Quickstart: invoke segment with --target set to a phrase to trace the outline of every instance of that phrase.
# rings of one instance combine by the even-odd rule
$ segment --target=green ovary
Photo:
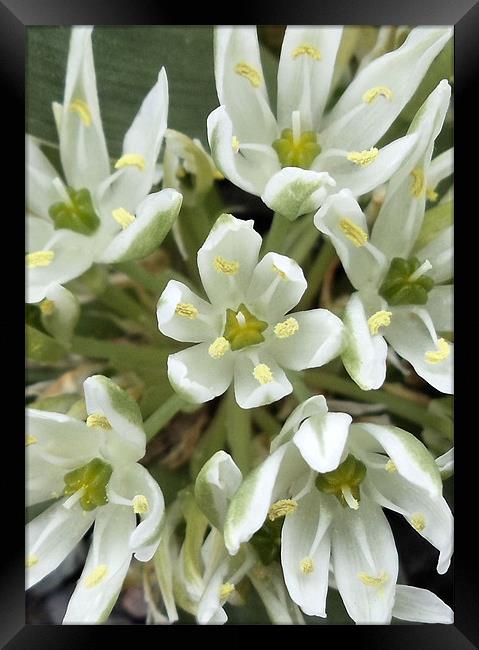
[[[230,309],[226,309],[226,322],[223,337],[229,341],[232,351],[237,350],[263,342],[265,340],[261,333],[268,327],[268,323],[257,319],[242,303],[239,306],[236,312]]]
[[[68,496],[73,494],[79,490],[84,490],[80,500],[80,505],[84,510],[89,511],[99,506],[107,505],[108,501],[106,489],[112,473],[112,466],[98,458],[94,458],[88,463],[68,473],[64,477],[65,486],[64,494]]]
[[[424,275],[412,280],[411,277],[421,264],[417,258],[414,257],[407,260],[402,258],[393,258],[386,276],[379,289],[379,295],[385,299],[390,306],[409,305],[423,305],[427,303],[428,299],[428,294],[434,285],[434,281],[431,277]]]
[[[66,228],[84,235],[91,235],[96,231],[100,223],[100,221],[93,207],[90,192],[86,189],[75,190],[68,186],[67,191],[70,198],[70,203],[60,202],[50,205],[49,214],[53,221],[56,229]]]
[[[305,169],[309,169],[313,161],[316,157],[321,152],[321,148],[317,141],[317,136],[315,132],[310,131],[306,131],[301,134],[298,139],[294,139],[292,129],[283,129],[280,138],[273,142],[272,146],[276,151],[282,167],[299,167]]]
[[[356,502],[360,502],[360,491],[359,487],[366,475],[366,466],[358,459],[351,454],[346,458],[335,470],[317,475],[315,483],[318,490],[324,493],[336,496],[342,505],[346,507],[347,503],[344,497],[343,490],[349,489]]]

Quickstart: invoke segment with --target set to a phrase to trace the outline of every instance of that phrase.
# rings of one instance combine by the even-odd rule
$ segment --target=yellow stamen
[[[232,138],[232,148],[235,153],[238,153],[240,148],[240,143],[238,138],[234,135]]]
[[[375,86],[366,91],[363,95],[362,98],[365,103],[370,103],[374,101],[377,97],[382,96],[387,100],[391,101],[393,94],[390,88],[386,86]]]
[[[438,363],[442,361],[448,357],[450,353],[450,347],[448,342],[444,338],[440,338],[437,343],[438,350],[434,351],[430,351],[425,353],[425,360],[429,363],[434,364]]]
[[[176,305],[175,312],[176,314],[182,317],[187,318],[192,320],[197,318],[198,314],[198,309],[190,303],[179,303]]]
[[[282,270],[279,268],[274,264],[272,266],[274,272],[277,273],[282,280],[287,280],[288,278],[287,274]]]
[[[347,153],[347,159],[357,165],[362,166],[367,166],[373,162],[378,157],[379,151],[376,147],[372,147],[368,150],[364,150],[360,152],[354,151]]]
[[[215,168],[213,172],[213,178],[216,180],[224,180],[225,178],[225,177],[219,170]]]
[[[376,335],[378,332],[380,327],[386,327],[390,325],[392,313],[393,312],[381,310],[372,315],[368,320],[368,325],[371,335]]]
[[[233,583],[226,583],[222,584],[219,591],[220,599],[221,600],[226,600],[235,590],[235,585],[231,584]]]
[[[290,499],[282,499],[272,504],[268,512],[268,517],[270,521],[274,521],[276,519],[280,517],[286,516],[292,513],[296,510],[297,506],[297,501]]]
[[[264,385],[273,382],[273,376],[270,367],[263,363],[259,363],[254,369],[252,374],[257,381],[262,385]]]
[[[107,573],[108,567],[104,564],[99,565],[85,578],[84,583],[85,587],[90,588],[97,586],[105,577]]]
[[[214,266],[217,272],[223,273],[227,275],[235,275],[238,271],[240,265],[238,261],[234,260],[229,261],[217,255],[214,259]]]
[[[397,468],[394,462],[390,459],[385,465],[385,470],[390,473],[393,473],[397,471]]]
[[[382,571],[377,577],[369,575],[363,572],[359,573],[358,577],[365,586],[372,587],[378,587],[384,584],[388,580],[389,576],[385,571]]]
[[[85,126],[89,127],[92,122],[92,118],[90,110],[87,103],[80,99],[75,99],[69,106],[69,110],[78,114],[81,120]]]
[[[26,568],[30,568],[34,566],[38,563],[39,559],[36,555],[29,555],[25,562],[25,564]]]
[[[309,574],[315,571],[314,563],[311,557],[306,557],[301,560],[300,565],[300,569],[303,574]]]
[[[133,499],[133,509],[135,514],[145,514],[149,509],[149,503],[146,497],[141,494],[137,494]]]
[[[348,239],[350,239],[356,247],[360,247],[364,245],[368,240],[368,236],[366,232],[355,223],[349,219],[344,218],[339,221],[339,226]]]
[[[438,199],[438,193],[431,187],[430,187],[426,189],[426,196],[429,201],[434,202]]]
[[[283,322],[276,324],[273,330],[276,337],[281,339],[290,337],[296,333],[299,329],[299,325],[296,319],[291,317]]]
[[[89,427],[97,427],[106,430],[113,429],[108,419],[102,414],[96,413],[97,414],[92,414],[87,417],[86,424]]]
[[[123,155],[119,158],[115,164],[115,169],[120,169],[129,166],[136,166],[140,171],[144,171],[146,163],[143,155],[139,154],[132,153],[128,153]]]
[[[135,217],[124,208],[120,207],[112,211],[112,215],[115,220],[121,225],[122,229],[126,229],[129,226],[135,221]]]
[[[25,440],[25,445],[26,447],[33,444],[37,443],[38,441],[37,437],[36,437],[32,435],[28,435]]]
[[[26,255],[26,263],[29,268],[44,267],[50,265],[53,260],[55,255],[54,251],[48,250],[41,250],[39,251],[33,252]]]
[[[245,78],[250,82],[252,86],[256,88],[261,85],[262,78],[260,72],[253,67],[249,64],[245,62],[239,62],[235,67],[235,73]]]
[[[230,344],[228,340],[224,337],[219,337],[210,345],[208,349],[208,353],[212,358],[217,359],[222,357],[230,348]]]
[[[421,513],[415,513],[411,518],[410,522],[413,527],[416,531],[421,532],[425,529],[426,525],[426,521],[424,515]]]
[[[47,316],[52,314],[55,308],[55,303],[53,300],[45,299],[41,302],[40,301],[39,307],[42,313],[43,314]]]
[[[310,57],[315,60],[321,60],[321,54],[319,50],[315,47],[309,44],[302,44],[295,48],[295,49],[292,53],[292,58],[295,59],[300,56],[305,55]]]
[[[416,168],[412,170],[411,175],[413,180],[411,186],[410,190],[413,197],[418,198],[424,193],[425,189],[425,179],[424,172],[422,168]]]

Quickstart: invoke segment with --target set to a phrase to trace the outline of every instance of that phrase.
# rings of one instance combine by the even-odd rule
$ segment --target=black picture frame
[[[245,3],[229,8],[234,17],[220,8],[212,12],[201,5],[185,10],[186,6],[159,7],[156,0],[10,0],[0,0],[0,62],[4,84],[3,105],[7,109],[6,120],[17,151],[22,151],[25,68],[26,28],[32,25],[100,24],[105,25],[150,24],[183,24],[185,16],[199,19],[197,24],[228,24],[234,18],[237,24],[404,24],[425,25],[446,24],[455,26],[455,121],[456,211],[461,217],[461,223],[455,232],[456,246],[455,271],[463,278],[469,278],[474,257],[466,254],[467,244],[462,240],[462,229],[474,219],[474,189],[478,182],[471,141],[478,128],[473,126],[477,115],[474,98],[479,67],[479,5],[473,0],[381,0],[368,0],[264,1],[251,11]],[[477,456],[472,448],[477,435],[473,427],[464,426],[464,414],[474,403],[465,396],[468,382],[457,373],[463,358],[462,340],[471,340],[471,329],[466,330],[457,318],[456,383],[461,386],[456,419],[460,437],[456,452],[459,471],[455,478],[455,508],[456,514],[454,596],[455,621],[453,625],[343,626],[306,627],[268,626],[266,633],[270,642],[293,636],[297,644],[303,634],[318,634],[315,643],[352,644],[356,648],[372,650],[419,649],[442,650],[468,650],[479,647],[479,590],[475,575],[477,544],[474,530],[477,508],[475,504],[476,484],[468,479],[477,475]],[[4,493],[4,538],[7,550],[2,554],[0,625],[0,643],[10,650],[72,648],[103,648],[114,633],[121,633],[119,648],[129,647],[131,643],[142,643],[137,626],[51,626],[25,625],[24,566],[24,543],[20,502],[12,504],[12,495],[23,494],[23,473],[16,471]],[[185,641],[184,633],[194,634],[193,643],[205,644],[218,635],[228,637],[228,647],[244,645],[246,637],[257,632],[256,626],[226,626],[221,628],[189,626],[142,626],[140,635],[149,634],[153,643],[162,643],[174,637],[179,644]],[[23,443],[17,425],[3,429],[3,458],[16,467],[23,467]],[[19,165],[11,180],[19,185],[12,209],[18,210],[23,183]],[[20,259],[12,265],[12,275],[21,279]],[[19,317],[18,332],[22,332],[20,308],[11,318]],[[474,342],[469,354],[475,354],[478,345]],[[462,292],[458,287],[455,312]],[[15,299],[23,299],[19,290]],[[473,165],[467,164],[472,154]],[[18,216],[16,228],[22,220]]]

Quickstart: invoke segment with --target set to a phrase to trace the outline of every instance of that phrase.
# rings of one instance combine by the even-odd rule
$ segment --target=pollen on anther
[[[268,512],[268,517],[270,521],[274,521],[276,519],[280,517],[286,516],[294,512],[297,508],[297,501],[293,499],[282,499],[272,504]]]
[[[384,570],[377,576],[372,576],[364,572],[359,573],[358,577],[362,583],[366,586],[371,587],[378,587],[384,584],[389,578],[388,574]]]
[[[238,136],[233,135],[232,140],[232,148],[235,153],[238,153],[240,148],[240,143],[238,138],[236,137]]]
[[[301,44],[293,50],[292,54],[292,58],[295,59],[299,57],[304,55],[308,56],[317,61],[321,59],[321,54],[320,50],[313,46],[309,44]]]
[[[33,252],[26,255],[26,264],[29,268],[44,267],[50,265],[53,260],[55,256],[54,251],[48,250],[41,250],[39,251]]]
[[[299,325],[297,321],[294,317],[289,317],[288,319],[275,325],[273,329],[274,333],[276,337],[282,339],[290,337],[296,333],[299,329]]]
[[[41,313],[46,316],[51,315],[53,312],[55,308],[55,303],[53,300],[47,299],[42,300],[39,305]]]
[[[238,261],[234,260],[227,260],[219,256],[215,256],[214,261],[214,266],[217,272],[222,273],[226,275],[235,275],[238,271],[240,265]]]
[[[143,155],[134,153],[128,153],[123,155],[119,158],[115,164],[115,169],[119,169],[130,166],[136,166],[140,171],[144,171],[146,163]]]
[[[105,577],[107,573],[108,568],[106,564],[99,565],[85,578],[84,583],[85,587],[90,588],[97,586]]]
[[[425,353],[425,361],[431,364],[436,364],[442,361],[448,357],[450,353],[450,346],[448,342],[444,338],[440,338],[437,343],[437,350],[433,351],[429,351]]]
[[[225,600],[235,591],[235,585],[231,583],[227,582],[227,583],[222,584],[219,591],[220,600],[224,601]]]
[[[369,89],[363,94],[362,98],[364,102],[369,104],[374,101],[377,97],[381,96],[385,98],[386,100],[391,101],[393,94],[390,88],[386,86],[376,86]]]
[[[239,62],[234,69],[235,73],[245,78],[250,82],[252,86],[256,88],[261,85],[262,78],[260,72],[251,65],[245,62]]]
[[[300,565],[300,569],[303,574],[308,574],[313,573],[315,568],[314,563],[311,557],[306,557],[301,560]]]
[[[274,272],[283,280],[288,280],[288,277],[285,271],[281,270],[279,267],[274,264],[272,266]]]
[[[149,509],[149,504],[148,500],[145,495],[139,494],[132,499],[133,510],[135,514],[145,514]]]
[[[344,218],[339,221],[339,226],[348,239],[350,239],[356,247],[360,247],[364,245],[368,240],[368,235],[365,231],[352,221],[349,219]]]
[[[416,198],[418,198],[424,193],[425,189],[425,179],[424,172],[422,168],[414,168],[411,173],[412,179],[411,190],[411,195]]]
[[[254,367],[253,374],[254,378],[262,385],[270,383],[274,380],[272,371],[266,364],[260,363]]]
[[[34,566],[38,563],[39,559],[38,556],[34,555],[29,555],[26,560],[25,563],[26,568],[30,568]]]
[[[371,335],[376,335],[381,327],[386,327],[390,325],[392,313],[393,312],[381,310],[372,315],[368,320],[368,325]]]
[[[108,419],[104,415],[97,413],[88,416],[85,424],[89,427],[95,427],[107,430],[113,429]]]
[[[390,459],[389,459],[385,465],[384,468],[387,472],[392,473],[396,472],[397,470],[397,468],[394,462]]]
[[[224,337],[219,337],[209,346],[208,351],[209,356],[215,359],[221,358],[231,348],[229,341]]]
[[[438,194],[435,190],[434,188],[430,187],[426,189],[426,196],[429,201],[434,202],[437,200],[439,195]]]
[[[38,438],[32,435],[28,435],[25,440],[25,445],[26,447],[30,445],[32,445],[38,442]]]
[[[426,525],[426,521],[424,515],[421,513],[415,513],[411,518],[410,522],[413,527],[416,531],[421,532],[425,529]]]
[[[69,111],[76,112],[85,126],[89,127],[92,122],[92,118],[90,110],[88,104],[84,101],[80,99],[75,99],[69,106]]]
[[[198,314],[198,309],[190,303],[178,303],[175,308],[175,313],[179,316],[193,320],[197,318]]]
[[[121,207],[113,210],[112,213],[113,218],[121,225],[122,229],[126,229],[129,226],[135,221],[135,217],[125,209]]]
[[[369,165],[374,162],[378,155],[379,151],[376,147],[372,147],[368,150],[364,150],[360,152],[356,151],[349,152],[346,157],[350,161],[355,164],[363,167]]]

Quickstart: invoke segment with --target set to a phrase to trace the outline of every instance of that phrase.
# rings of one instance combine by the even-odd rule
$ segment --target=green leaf
[[[66,355],[67,350],[60,342],[28,325],[26,327],[26,350],[27,358],[40,362],[49,363],[54,363],[60,361]]]

